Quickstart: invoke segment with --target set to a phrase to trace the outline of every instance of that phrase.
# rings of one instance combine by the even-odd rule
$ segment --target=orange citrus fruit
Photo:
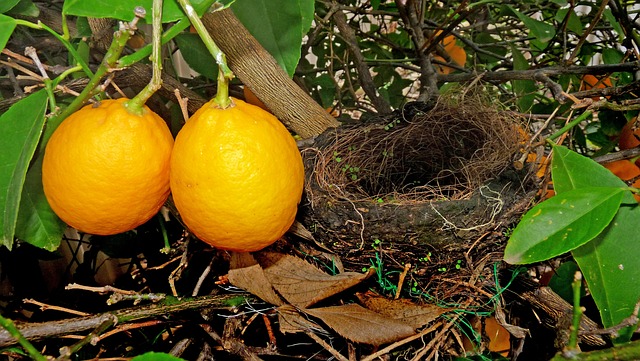
[[[600,89],[603,88],[610,87],[613,85],[609,76],[599,79],[595,76],[590,74],[585,74],[582,79],[583,83],[580,90],[588,90],[594,88]]]
[[[447,53],[450,58],[452,63],[462,67],[465,65],[467,56],[465,50],[461,47],[456,44],[455,35],[448,35],[442,40],[440,44],[444,47],[444,51]],[[446,65],[434,64],[437,72],[441,74],[448,74],[456,70],[455,69]],[[434,59],[444,63],[448,63],[446,59],[439,55],[434,55]]]
[[[622,129],[619,136],[619,142],[618,144],[620,149],[622,150],[634,148],[640,145],[640,128],[634,131],[634,127],[636,122],[636,118],[635,117],[625,125]]]
[[[276,117],[260,108],[231,97],[232,105],[222,110],[212,100],[196,112],[186,123],[177,136],[171,159],[171,186],[174,202],[186,226],[200,239],[217,248],[238,251],[254,251],[264,248],[279,239],[292,225],[302,193],[304,181],[304,169],[300,153],[293,138]]]
[[[251,91],[249,87],[245,85],[243,88],[243,94],[245,98],[245,102],[249,103],[249,104],[257,106],[269,112],[270,112],[269,108]]]
[[[611,80],[609,76],[603,77],[602,79],[598,79],[596,76],[589,74],[585,74],[582,79],[582,83],[580,89],[581,90],[600,89],[601,89],[613,86]],[[596,97],[591,98],[596,101],[601,98],[597,95]]]
[[[42,178],[45,195],[53,211],[67,224],[83,232],[99,235],[109,235],[128,231],[144,223],[157,213],[169,195],[169,165],[173,139],[168,127],[160,117],[145,106],[142,115],[135,115],[129,112],[124,103],[128,99],[102,100],[98,105],[87,105],[64,120],[54,132],[46,147],[43,161]]]

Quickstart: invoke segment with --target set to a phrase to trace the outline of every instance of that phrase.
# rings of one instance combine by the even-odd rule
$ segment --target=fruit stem
[[[177,0],[178,2],[196,30],[206,47],[214,58],[219,68],[217,83],[217,92],[214,98],[214,103],[221,108],[226,108],[231,105],[231,100],[229,99],[228,88],[229,82],[234,76],[227,64],[225,54],[219,49],[210,35],[191,4],[190,4],[189,0]]]
[[[125,103],[125,107],[132,113],[138,115],[142,115],[144,112],[144,104],[161,86],[162,82],[161,73],[162,69],[161,48],[162,25],[161,21],[162,11],[162,0],[153,0],[152,11],[152,51],[151,60],[153,65],[152,72],[152,77],[148,85],[133,98]]]
[[[129,24],[122,24],[119,30],[114,33],[113,40],[105,55],[102,63],[98,68],[89,81],[87,85],[79,95],[62,111],[49,121],[54,124],[58,124],[60,119],[64,119],[79,109],[85,102],[88,99],[99,91],[98,86],[103,77],[115,66],[128,40],[136,29],[136,25],[139,20],[144,17],[144,8],[137,7],[135,13],[135,17]]]
[[[554,140],[559,137],[566,132],[570,130],[577,125],[583,121],[589,116],[592,114],[592,110],[587,110],[575,119],[553,134],[547,138],[547,141],[551,141]]]
[[[130,66],[133,64],[138,62],[151,54],[153,45],[151,44],[147,44],[132,54],[124,56],[119,59],[117,63],[117,68],[122,68]],[[161,43],[165,44],[171,40],[183,31],[189,27],[190,23],[188,19],[184,18],[172,26],[162,35],[161,39]]]
[[[581,293],[582,275],[580,271],[577,271],[574,276],[574,280],[571,285],[572,285],[573,297],[573,311],[572,324],[570,328],[570,334],[568,343],[567,348],[568,351],[577,351],[578,337],[580,328],[580,324],[583,312],[581,305],[580,307]]]
[[[52,29],[44,24],[39,20],[37,24],[24,20],[20,19],[16,19],[16,24],[39,30],[44,30],[48,32],[63,44],[67,50],[72,56],[74,58],[78,65],[80,65],[87,76],[91,77],[94,75],[88,65],[78,53],[74,47],[68,40],[65,36],[62,36]]]

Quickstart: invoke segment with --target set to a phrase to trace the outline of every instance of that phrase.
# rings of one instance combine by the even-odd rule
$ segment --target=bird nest
[[[324,191],[339,199],[360,200],[392,200],[396,202],[407,202],[464,199],[488,181],[502,172],[511,162],[518,145],[517,119],[509,112],[502,111],[478,95],[461,98],[441,97],[431,110],[422,109],[414,103],[381,122],[340,129],[329,134],[323,146],[314,149],[316,153],[312,183]],[[308,189],[309,198],[313,203],[313,189]]]

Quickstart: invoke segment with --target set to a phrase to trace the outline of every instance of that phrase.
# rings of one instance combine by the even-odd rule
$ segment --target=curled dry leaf
[[[450,309],[428,304],[420,305],[411,302],[407,300],[393,300],[368,292],[366,293],[357,293],[356,295],[361,303],[367,308],[382,315],[389,317],[395,320],[406,324],[417,329],[430,323],[444,313],[452,310]]]
[[[352,272],[346,272],[334,275],[328,275],[309,263],[299,258],[288,255],[270,252],[255,253],[256,259],[261,266],[267,279],[276,291],[287,301],[293,305],[301,308],[305,308],[358,284],[373,274],[373,271],[363,274]]]
[[[246,291],[256,296],[264,301],[273,305],[279,306],[284,303],[278,295],[274,291],[262,268],[250,253],[240,252],[231,252],[230,268],[228,276],[229,282],[233,285]]]
[[[356,304],[348,304],[346,305],[325,307],[314,309],[307,309],[303,312],[318,318],[344,338],[354,342],[375,345],[380,345],[397,341],[415,334],[413,327],[401,322],[374,312]]]
[[[326,331],[319,325],[313,321],[306,315],[299,312],[298,309],[290,305],[284,305],[277,308],[278,316],[279,328],[282,333],[297,333],[310,331],[316,333],[326,333]]]

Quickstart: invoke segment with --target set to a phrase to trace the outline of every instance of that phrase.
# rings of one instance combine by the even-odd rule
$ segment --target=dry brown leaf
[[[372,272],[365,274],[353,272],[346,272],[331,276],[321,271],[309,263],[297,257],[277,253],[266,252],[254,254],[262,267],[265,275],[275,290],[291,304],[301,308],[306,308],[318,302],[358,284],[370,276]]]
[[[495,317],[491,316],[492,317],[483,318],[476,316],[469,320],[471,326],[478,334],[482,336],[483,345],[480,345],[480,349],[476,349],[476,345],[467,337],[463,338],[463,347],[466,352],[482,352],[485,348],[492,352],[498,353],[505,357],[508,357],[510,350],[510,333],[503,327],[499,324]],[[488,340],[488,344],[484,343]]]
[[[356,295],[362,304],[368,309],[409,325],[415,329],[419,328],[430,323],[441,315],[451,310],[450,309],[428,304],[423,305],[419,305],[406,300],[393,300],[370,293],[357,293]]]
[[[236,287],[243,289],[266,302],[276,306],[280,306],[284,303],[278,295],[274,291],[262,268],[250,253],[231,252],[230,268],[228,276],[229,282]]]
[[[279,330],[283,333],[297,333],[311,331],[315,333],[325,333],[324,329],[319,325],[311,320],[305,315],[301,314],[294,306],[288,305],[284,305],[277,308],[278,314]]]
[[[307,309],[303,311],[321,320],[340,335],[350,341],[374,345],[379,345],[389,343],[400,340],[415,334],[413,327],[401,322],[379,314],[356,304],[348,304],[348,305],[325,307],[313,309]]]

